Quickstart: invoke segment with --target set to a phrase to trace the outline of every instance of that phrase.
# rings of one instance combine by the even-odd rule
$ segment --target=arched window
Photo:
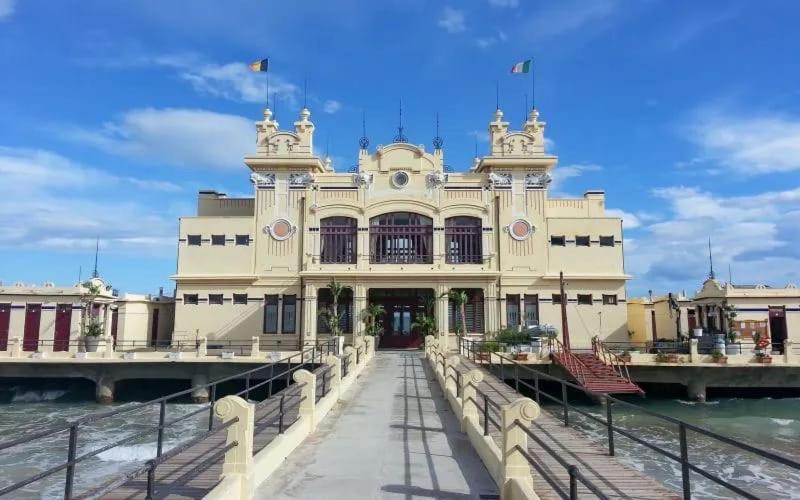
[[[433,226],[431,218],[419,214],[408,212],[393,212],[374,217],[370,221],[370,262],[375,263],[407,264],[414,263],[432,263],[432,244]]]
[[[320,221],[320,255],[321,263],[326,264],[355,264],[357,255],[357,220],[353,218],[340,216],[324,218]]]
[[[482,245],[482,226],[481,219],[476,217],[462,216],[457,216],[446,219],[445,228],[445,242],[446,262],[452,264],[475,263],[481,263],[483,258]]]

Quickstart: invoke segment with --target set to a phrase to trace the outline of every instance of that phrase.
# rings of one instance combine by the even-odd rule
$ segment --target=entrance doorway
[[[370,289],[368,295],[368,302],[382,306],[384,310],[383,318],[378,319],[384,330],[380,340],[380,348],[412,348],[419,347],[423,341],[423,335],[414,324],[426,311],[426,304],[433,301],[433,289]],[[432,311],[427,313],[432,315]]]
[[[27,304],[23,336],[23,351],[36,351],[38,348],[41,314],[41,304]]]
[[[53,351],[58,352],[63,351],[67,351],[69,346],[70,333],[72,316],[72,304],[58,304],[56,307],[56,315],[54,337]]]
[[[787,329],[785,313],[785,306],[769,306],[769,318],[770,340],[772,344],[772,348],[782,354],[784,351],[784,342],[787,337]]]

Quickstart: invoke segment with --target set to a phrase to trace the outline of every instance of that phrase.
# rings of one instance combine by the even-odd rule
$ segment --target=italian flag
[[[511,71],[512,74],[529,73],[530,71],[532,60],[529,59],[522,62],[517,63],[512,66]]]

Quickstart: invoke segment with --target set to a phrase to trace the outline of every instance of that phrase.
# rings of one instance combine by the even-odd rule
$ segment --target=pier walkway
[[[422,352],[399,352],[383,351],[376,354],[375,363],[362,374],[365,380],[343,395],[339,405],[317,429],[272,475],[256,492],[255,498],[272,499],[372,498],[427,498],[440,499],[499,498],[496,485],[466,437],[460,430],[460,423],[449,407],[430,367],[424,360]]]

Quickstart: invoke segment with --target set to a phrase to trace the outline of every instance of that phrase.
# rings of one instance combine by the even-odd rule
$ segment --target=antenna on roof
[[[407,137],[403,134],[402,113],[402,99],[400,99],[399,104],[399,119],[398,134],[394,137],[394,142],[401,143],[407,143],[408,141]]]
[[[524,94],[525,104],[525,110],[523,116],[523,123],[525,123],[527,121],[528,117],[528,94],[526,93]]]
[[[443,144],[443,140],[439,135],[439,114],[437,110],[436,117],[436,132],[432,142],[435,149],[436,150],[441,150]]]
[[[478,158],[478,139],[477,134],[475,134],[474,139],[474,157],[477,158]]]
[[[731,286],[733,285],[732,280],[732,278],[731,265],[729,261],[728,266],[728,270],[729,278],[728,282]]]
[[[98,265],[99,243],[99,236],[96,240],[96,247],[94,263],[94,267],[92,275],[92,278],[97,278],[99,277],[98,270]]]
[[[496,110],[498,110],[500,109],[499,102],[500,97],[499,88],[499,81],[496,81]]]
[[[715,279],[715,274],[713,268],[713,259],[712,254],[711,239],[709,236],[708,241],[709,265],[711,265],[710,266],[708,278],[711,279]]]
[[[272,96],[273,106],[273,119],[274,121],[277,117],[277,92],[273,92]]]
[[[307,108],[307,80],[304,76],[303,89],[303,108]]]
[[[367,149],[369,145],[369,140],[366,134],[365,113],[362,109],[362,135],[359,141],[360,148],[363,150]]]

